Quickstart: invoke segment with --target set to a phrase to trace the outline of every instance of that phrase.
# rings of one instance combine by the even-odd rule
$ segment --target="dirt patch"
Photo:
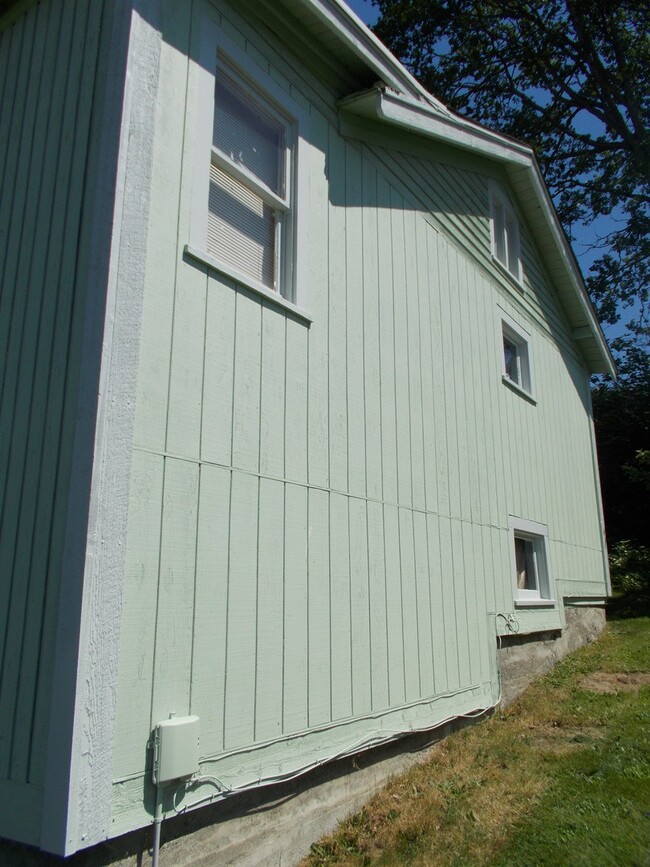
[[[579,686],[584,689],[595,692],[613,694],[620,692],[633,691],[639,689],[640,687],[650,685],[650,672],[625,673],[595,672],[581,679]]]
[[[532,731],[527,741],[533,746],[544,751],[549,751],[555,753],[562,753],[575,751],[593,745],[604,738],[604,732],[600,729],[593,727],[545,727],[538,726]]]

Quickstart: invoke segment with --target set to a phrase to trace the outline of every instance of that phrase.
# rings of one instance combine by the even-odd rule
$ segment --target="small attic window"
[[[502,346],[502,378],[505,383],[534,403],[531,346],[531,335],[503,311],[499,310]]]
[[[518,283],[522,283],[522,275],[520,241],[520,230],[518,218],[510,201],[503,190],[495,184],[490,185],[490,202],[492,255],[497,261]]]

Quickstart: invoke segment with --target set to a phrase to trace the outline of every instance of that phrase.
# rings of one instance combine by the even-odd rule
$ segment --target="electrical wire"
[[[407,729],[381,729],[334,753],[288,772],[255,779],[231,788],[214,775],[197,775],[182,783],[175,791],[173,797],[173,809],[176,814],[181,814],[202,804],[268,786],[290,782],[326,764],[393,741],[407,735],[440,728],[456,719],[477,719],[487,714],[500,704],[502,694],[500,670],[497,666],[498,694],[497,699],[489,706],[462,714],[453,714],[441,720],[434,725],[411,726]],[[177,807],[177,795],[182,790],[184,795],[193,788],[209,783],[215,786],[217,792],[181,807]],[[505,620],[508,630],[515,635],[519,632],[520,624],[511,614],[498,612],[495,616],[495,629],[497,633],[498,649],[501,649],[501,637],[496,626],[496,620],[500,617]],[[436,700],[455,696],[468,691],[468,688],[435,696]],[[431,699],[426,699],[403,706],[407,708],[430,703]],[[373,714],[368,714],[360,719],[378,718],[384,715],[384,711]],[[202,758],[200,763],[204,764],[218,757],[207,756]],[[336,727],[336,723],[318,728],[320,730],[329,730]],[[250,747],[231,753],[233,755],[250,751]],[[296,733],[295,738],[302,736],[306,733]]]
[[[456,719],[476,719],[490,712],[498,703],[463,714],[455,714],[445,718],[432,726],[412,726],[407,729],[384,729],[348,746],[341,750],[324,758],[316,760],[299,768],[284,774],[279,774],[262,777],[232,788],[225,786],[218,778],[211,776],[195,776],[177,788],[173,798],[173,809],[176,814],[181,814],[202,804],[268,786],[290,782],[326,764],[393,741],[407,735],[437,729]],[[179,808],[177,804],[177,794],[183,788],[185,793],[193,787],[205,783],[211,783],[217,787],[217,792]]]

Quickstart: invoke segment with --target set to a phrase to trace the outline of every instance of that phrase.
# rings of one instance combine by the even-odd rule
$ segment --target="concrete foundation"
[[[430,749],[452,732],[473,723],[459,719],[434,731],[408,736],[384,746],[324,766],[294,781],[239,795],[218,804],[166,820],[163,825],[160,867],[212,867],[217,864],[241,867],[291,867],[309,852],[311,843],[334,829],[341,819],[359,808],[394,775],[425,759]],[[502,703],[507,704],[519,695],[531,681],[547,671],[566,654],[597,637],[605,626],[605,609],[597,607],[566,609],[566,629],[558,631],[503,638],[497,652],[502,682]],[[38,867],[65,863],[66,867],[144,867],[150,865],[151,828],[122,837],[80,853],[65,861],[16,844],[0,842],[0,863],[9,867]]]
[[[501,676],[502,704],[507,705],[519,696],[532,681],[547,672],[566,655],[583,645],[594,641],[602,631],[606,622],[605,607],[578,607],[565,609],[566,625],[563,630],[503,637],[497,653],[498,663]]]

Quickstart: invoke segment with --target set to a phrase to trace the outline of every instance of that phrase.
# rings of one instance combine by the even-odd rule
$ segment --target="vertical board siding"
[[[352,656],[352,677],[353,715],[366,714],[372,709],[371,647],[370,601],[368,550],[367,501],[351,497],[349,503],[350,547],[350,613]]]
[[[227,469],[206,464],[201,467],[196,556],[196,580],[195,584],[190,713],[198,715],[201,720],[201,737],[206,753],[215,752],[223,748],[226,643],[227,639],[227,580],[229,560],[229,521],[231,494],[231,473]],[[269,558],[273,555],[269,549]]]
[[[284,615],[282,627],[284,639],[283,672],[283,731],[287,733],[306,730],[308,723],[309,692],[308,677],[309,669],[307,657],[309,616],[308,611],[308,532],[307,491],[304,486],[286,484],[285,489],[284,532],[285,546],[283,600]]]
[[[562,311],[553,311],[553,287],[543,285],[541,301],[510,299],[491,267],[486,176],[344,140],[337,131],[333,106],[290,69],[268,33],[258,38],[220,2],[220,24],[232,39],[310,113],[309,137],[301,150],[309,171],[307,252],[306,285],[299,287],[313,321],[309,324],[215,272],[183,261],[184,223],[174,238],[166,220],[149,255],[141,356],[134,478],[153,479],[131,502],[128,554],[130,582],[142,575],[159,598],[154,638],[120,685],[117,779],[139,774],[145,734],[157,720],[180,708],[202,717],[201,753],[215,761],[229,753],[278,742],[273,762],[311,729],[334,732],[352,719],[365,719],[370,733],[383,712],[489,684],[495,643],[490,617],[514,612],[508,529],[509,513],[547,523],[558,580],[586,582],[600,546],[582,368],[567,346]],[[160,177],[171,176],[169,184],[154,185],[152,214],[168,213],[174,196],[185,202],[190,184],[178,176],[184,134],[169,119],[186,116],[186,138],[197,107],[185,107],[185,59],[165,48],[156,150]],[[535,406],[503,385],[498,305],[531,332],[538,400]],[[140,698],[138,726],[125,723],[135,686],[153,676],[153,692]],[[126,608],[122,656],[139,637],[136,619]],[[533,279],[545,279],[542,266],[530,269]],[[255,772],[268,771],[260,751]],[[140,747],[125,743],[137,729]]]
[[[347,369],[347,312],[346,307],[347,289],[345,271],[345,258],[341,251],[346,251],[345,164],[346,151],[344,143],[331,125],[328,129],[327,157],[329,170],[329,203],[327,234],[328,240],[328,355],[329,375],[328,379],[329,421],[329,477],[331,490],[346,491],[348,479],[348,432]]]
[[[330,622],[331,601],[330,588],[330,541],[329,498],[326,490],[310,489],[308,506],[309,520],[308,607],[308,643],[307,650],[309,705],[309,726],[321,725],[331,720],[331,692],[332,670]],[[277,669],[269,668],[268,675],[272,681],[277,674]],[[276,572],[277,579],[281,581],[282,569]]]
[[[66,3],[43,2],[33,6],[0,35],[0,289],[0,555],[4,574],[0,586],[0,777],[18,782],[42,782],[44,771],[53,618],[56,604],[65,510],[69,443],[62,437],[67,385],[74,374],[70,349],[77,288],[77,255],[103,1]]]
[[[256,639],[258,579],[257,575],[258,563],[257,536],[259,481],[255,476],[242,473],[233,473],[230,509],[229,577],[226,599],[222,601],[227,609],[225,670],[226,680],[224,703],[224,748],[231,749],[253,742],[255,719]],[[206,660],[196,659],[199,665],[205,665]]]
[[[274,480],[260,479],[260,489],[258,535],[260,554],[258,569],[257,592],[256,659],[255,712],[255,741],[270,740],[283,732],[283,678],[278,676],[283,670],[284,640],[283,635],[284,601],[283,575],[284,571],[285,545],[283,532],[285,488],[283,483]],[[224,570],[224,581],[229,574]]]

